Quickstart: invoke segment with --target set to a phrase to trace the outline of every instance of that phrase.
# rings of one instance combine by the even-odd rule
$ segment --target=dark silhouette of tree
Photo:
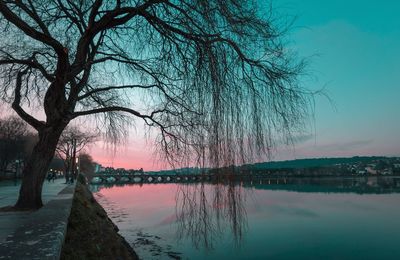
[[[26,122],[19,118],[14,116],[11,116],[0,120],[0,173],[5,173],[9,165],[17,160],[22,160],[24,156],[27,139],[29,133],[28,130],[28,126]]]
[[[79,156],[79,162],[80,172],[84,174],[88,179],[91,179],[93,176],[95,172],[95,163],[93,160],[93,159],[90,154],[84,153],[80,153]]]
[[[68,126],[62,133],[59,139],[58,146],[57,144],[56,152],[59,157],[63,159],[65,172],[66,181],[68,181],[72,170],[73,165],[71,165],[71,159],[72,161],[74,150],[77,155],[86,147],[97,140],[97,135],[87,132],[83,132],[77,127],[72,126]]]
[[[38,133],[39,139],[25,167],[19,198],[15,208],[38,208],[42,206],[41,191],[47,169],[56,149],[59,137],[70,121],[82,116],[97,115],[97,121],[104,125],[106,137],[114,141],[126,132],[124,126],[131,124],[137,125],[140,119],[146,126],[157,128],[160,134],[156,140],[159,153],[172,165],[197,163],[201,166],[221,166],[248,161],[258,155],[268,153],[271,149],[276,136],[289,140],[292,132],[301,128],[308,115],[311,95],[298,85],[297,77],[304,67],[284,44],[283,32],[288,28],[270,9],[265,12],[257,6],[257,1],[219,0],[190,0],[176,1],[162,0],[134,1],[70,0],[6,1],[0,0],[0,30],[3,36],[0,41],[0,86],[3,100],[8,101],[19,116],[31,125]],[[44,119],[40,120],[29,112],[33,109],[44,110]],[[127,119],[130,114],[135,120]]]

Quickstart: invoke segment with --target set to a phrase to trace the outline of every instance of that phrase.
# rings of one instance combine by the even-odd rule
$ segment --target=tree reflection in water
[[[239,246],[247,229],[247,216],[245,207],[246,197],[246,192],[242,185],[231,181],[223,181],[212,184],[206,184],[202,182],[195,184],[183,184],[178,187],[176,198],[176,212],[178,227],[177,231],[179,240],[190,239],[196,248],[213,249],[213,245],[217,239],[221,237],[226,230],[230,230],[236,246]]]

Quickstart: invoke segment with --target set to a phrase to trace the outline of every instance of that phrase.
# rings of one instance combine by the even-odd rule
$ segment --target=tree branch
[[[65,57],[65,53],[62,44],[50,36],[36,30],[30,26],[24,21],[9,9],[5,2],[1,0],[0,3],[0,11],[7,20],[16,26],[24,32],[24,33],[32,38],[52,47],[60,57]]]
[[[132,89],[136,88],[147,89],[155,87],[160,87],[157,85],[145,85],[147,86],[141,85],[123,85],[121,86],[111,86],[102,88],[94,89],[78,97],[78,100],[82,100],[89,97],[94,94],[101,92],[112,90],[125,89]]]
[[[21,93],[20,93],[22,85],[22,78],[28,71],[28,69],[24,69],[26,70],[20,71],[17,74],[16,80],[15,95],[14,100],[12,104],[12,107],[19,116],[34,128],[38,130],[43,127],[44,127],[45,123],[38,120],[32,116],[27,113],[26,112],[20,105],[21,97]]]
[[[31,58],[27,60],[10,58],[11,59],[4,59],[0,60],[0,65],[16,64],[25,65],[29,67],[34,69],[38,69],[45,78],[50,82],[51,82],[55,79],[54,75],[51,74],[47,72],[45,68],[34,58],[35,53],[34,53],[32,58]]]
[[[51,37],[51,35],[47,27],[44,23],[40,18],[37,13],[35,8],[31,0],[28,1],[30,6],[33,9],[31,10],[24,4],[19,0],[20,1],[15,1],[15,4],[28,14],[39,26],[43,33],[49,37]]]
[[[124,107],[118,106],[109,106],[111,107],[106,107],[100,108],[84,111],[79,111],[75,112],[72,114],[72,118],[75,118],[80,116],[91,115],[100,113],[115,112],[126,112],[141,118],[149,118],[149,116],[143,115],[138,112],[135,110]]]
[[[154,118],[155,115],[159,113],[168,112],[168,110],[164,109],[156,110],[151,113],[151,115],[145,115],[135,110],[129,108],[118,106],[110,106],[108,107],[98,108],[96,109],[84,111],[79,111],[72,114],[72,118],[89,115],[112,112],[123,112],[131,114],[135,116],[144,120],[146,124],[150,126],[157,125],[160,129],[162,133],[163,134],[167,134],[167,135],[176,139],[180,139],[177,136],[167,130],[168,126],[166,126],[161,123]],[[153,123],[152,125],[148,120]]]

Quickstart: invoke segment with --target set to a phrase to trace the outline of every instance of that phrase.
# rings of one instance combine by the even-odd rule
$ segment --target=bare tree
[[[97,135],[87,132],[83,132],[77,127],[72,126],[68,126],[63,132],[60,137],[56,150],[56,152],[60,158],[62,158],[64,162],[65,173],[66,179],[68,182],[71,172],[72,168],[71,161],[74,152],[79,153],[86,147],[91,143],[95,142],[97,139]]]
[[[23,159],[24,155],[25,146],[27,142],[28,130],[28,126],[25,121],[15,116],[11,116],[0,120],[0,173],[3,172],[4,174],[9,164],[17,159]]]
[[[0,70],[2,98],[10,103],[17,114],[38,131],[39,140],[24,170],[24,176],[16,208],[38,208],[42,206],[41,193],[42,185],[48,165],[55,152],[60,135],[71,120],[82,116],[95,115],[107,127],[106,136],[115,140],[120,136],[120,129],[127,124],[136,124],[141,120],[145,125],[159,129],[158,150],[170,164],[197,163],[201,166],[220,166],[247,161],[257,155],[268,153],[273,146],[274,136],[290,137],[291,132],[300,129],[308,115],[311,95],[298,85],[297,77],[303,68],[303,62],[296,59],[284,45],[282,34],[287,28],[268,8],[264,13],[257,5],[257,1],[221,0],[147,0],[106,1],[98,0],[79,1],[71,0],[28,0],[10,1],[0,0],[0,30],[3,36],[0,41]],[[46,118],[42,121],[29,112],[32,108],[43,109]],[[134,121],[126,119],[127,114],[133,116]]]

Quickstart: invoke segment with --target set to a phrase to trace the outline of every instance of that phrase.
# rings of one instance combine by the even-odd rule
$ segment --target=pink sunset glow
[[[149,171],[165,169],[167,166],[163,162],[159,161],[157,156],[151,143],[147,142],[143,139],[136,140],[132,139],[128,139],[126,143],[118,145],[114,149],[113,147],[109,147],[103,142],[98,142],[90,147],[87,151],[89,152],[95,161],[103,166],[108,167],[118,168],[133,169],[138,169],[142,168],[146,171]]]
[[[273,155],[272,153],[271,161],[276,161],[289,160],[307,158],[336,157],[371,156],[379,155],[390,156],[398,156],[398,146],[382,143],[378,145],[373,142],[367,142],[358,144],[348,143],[317,141],[311,140],[303,143],[296,144],[295,146],[279,146]],[[168,164],[160,160],[154,152],[155,150],[153,144],[149,141],[146,142],[145,139],[139,139],[129,138],[125,144],[118,145],[115,150],[111,148],[107,148],[103,142],[99,142],[93,145],[87,150],[92,156],[95,161],[106,167],[122,168],[129,169],[138,169],[142,168],[146,171],[155,171],[171,168]],[[267,157],[264,157],[257,161],[267,161]]]
[[[161,185],[153,184],[147,185],[133,185],[121,187],[103,188],[98,192],[96,194],[96,199],[100,201],[101,204],[108,204],[113,205],[117,203],[124,206],[120,207],[121,212],[127,213],[134,218],[136,224],[148,225],[148,221],[154,225],[166,225],[175,222],[176,218],[175,211],[175,207],[176,203],[175,196],[178,186],[177,184],[169,184]],[[153,205],[160,205],[157,207],[153,207]]]

